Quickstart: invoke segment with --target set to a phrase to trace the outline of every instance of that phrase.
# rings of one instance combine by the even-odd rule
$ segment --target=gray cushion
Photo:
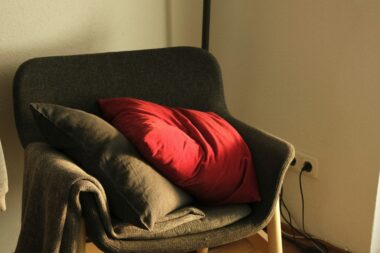
[[[233,223],[249,215],[252,210],[249,204],[233,204],[235,205],[211,206],[205,206],[199,207],[205,214],[205,218],[191,221],[178,226],[171,220],[157,223],[152,231],[148,231],[128,224],[119,223],[115,223],[114,228],[119,237],[123,239],[158,239],[169,238],[183,235],[194,234],[211,230],[223,227]]]
[[[111,211],[115,216],[124,221],[139,226],[143,226],[151,230],[156,222],[165,219],[165,215],[191,202],[192,198],[182,190],[176,187],[163,177],[141,158],[139,154],[130,142],[112,126],[102,119],[92,114],[83,111],[52,104],[32,103],[31,107],[35,120],[47,142],[51,145],[64,152],[90,174],[96,177],[102,184],[106,191]],[[204,214],[196,208],[189,208],[183,212],[177,212],[177,221],[180,215],[187,215],[192,214],[190,220],[203,218]],[[188,222],[188,218],[182,222]]]

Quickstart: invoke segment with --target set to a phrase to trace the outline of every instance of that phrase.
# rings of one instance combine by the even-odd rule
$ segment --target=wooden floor
[[[209,253],[267,253],[266,246],[266,242],[259,236],[255,235],[247,239],[245,239],[216,248],[210,249]],[[292,245],[285,240],[283,240],[283,253],[299,253],[299,251]],[[102,253],[91,243],[86,244],[86,253]]]

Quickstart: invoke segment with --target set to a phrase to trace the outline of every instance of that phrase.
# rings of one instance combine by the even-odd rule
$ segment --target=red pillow
[[[230,203],[248,203],[260,200],[255,173],[250,152],[246,144],[238,133],[229,123],[213,112],[204,112],[187,109],[165,107],[151,102],[130,98],[113,98],[98,100],[106,119],[135,144],[144,157],[162,174],[170,180],[190,193],[199,200],[205,203],[221,204]]]

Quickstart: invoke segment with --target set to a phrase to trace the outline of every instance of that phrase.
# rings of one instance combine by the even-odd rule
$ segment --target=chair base
[[[267,234],[262,229],[258,233],[267,243],[265,251],[269,253],[283,253],[282,243],[281,228],[280,210],[279,201],[277,201],[275,205],[275,210],[274,214],[267,227]],[[84,221],[82,218],[81,225],[81,235],[78,241],[78,253],[85,253],[86,238],[86,234]],[[209,253],[208,248],[201,248],[196,250],[197,253]]]

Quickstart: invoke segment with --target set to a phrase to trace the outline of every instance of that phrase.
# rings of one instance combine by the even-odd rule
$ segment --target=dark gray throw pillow
[[[115,217],[138,226],[142,225],[151,231],[155,223],[171,212],[191,202],[192,198],[182,190],[175,186],[157,172],[148,164],[144,161],[131,143],[111,125],[102,119],[92,114],[79,110],[52,104],[32,103],[31,107],[35,120],[47,142],[54,147],[64,152],[90,174],[97,178],[103,186],[106,192],[111,211]],[[191,211],[196,217],[201,218],[204,214],[193,207]]]

